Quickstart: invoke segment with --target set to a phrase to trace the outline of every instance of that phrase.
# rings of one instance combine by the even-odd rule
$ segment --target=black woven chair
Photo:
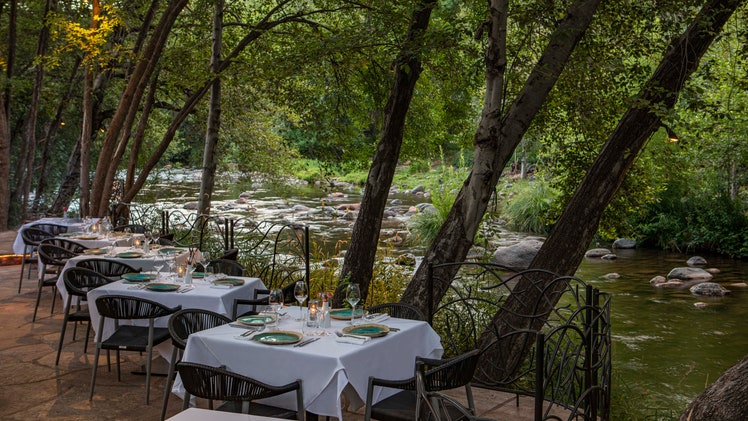
[[[237,261],[239,252],[239,248],[231,248],[233,249],[226,250],[223,255],[222,255],[217,259],[226,260],[230,260]]]
[[[127,264],[118,261],[100,258],[92,258],[81,260],[76,263],[76,267],[89,269],[99,273],[104,276],[119,279],[124,273],[137,273],[141,272],[141,269],[137,269]]]
[[[255,289],[253,292],[253,298],[249,299],[234,299],[232,314],[235,319],[242,316],[258,314],[258,306],[265,306],[269,305],[268,296],[271,290],[265,289]],[[295,282],[293,282],[283,287],[284,304],[292,304],[296,303],[294,292]],[[239,306],[249,306],[250,310],[245,310],[243,313],[239,314]]]
[[[248,377],[231,372],[222,367],[212,367],[195,363],[179,362],[177,368],[184,386],[188,393],[197,397],[209,400],[209,408],[213,410],[213,400],[226,402],[217,408],[219,411],[236,412],[285,419],[292,419],[305,420],[305,413],[303,404],[302,381],[298,380],[282,386],[274,386],[263,383]],[[251,401],[280,395],[295,391],[297,411],[256,403]],[[184,409],[188,408],[190,399],[184,399]]]
[[[231,319],[223,315],[208,310],[198,309],[184,309],[175,313],[170,317],[168,326],[173,348],[164,394],[162,407],[161,420],[165,419],[166,412],[177,361],[181,358],[181,353],[185,349],[187,340],[190,334],[225,324],[230,323]]]
[[[88,344],[91,320],[89,311],[87,305],[83,308],[79,302],[86,299],[88,291],[111,282],[110,279],[101,274],[89,269],[76,267],[68,269],[63,275],[63,279],[67,293],[67,299],[64,308],[64,316],[59,340],[55,365],[58,365],[68,322],[86,322],[86,335],[84,345],[84,353],[86,353]],[[73,298],[79,298],[75,311],[73,309]],[[73,335],[73,340],[75,340],[75,329]]]
[[[100,350],[116,350],[117,368],[117,379],[120,380],[120,351],[146,352],[146,404],[149,404],[152,351],[154,346],[166,341],[170,338],[168,328],[155,328],[155,322],[157,318],[168,316],[180,310],[181,306],[170,308],[156,302],[131,296],[110,295],[97,298],[95,303],[100,316],[93,369],[91,383],[89,400],[93,399]],[[101,338],[106,318],[114,319],[115,331],[106,339]],[[148,326],[120,325],[119,320],[148,320]]]
[[[39,272],[36,301],[32,321],[35,322],[43,288],[50,287],[53,289],[53,299],[50,314],[54,313],[54,307],[57,294],[56,284],[61,270],[65,265],[69,258],[76,256],[76,254],[64,248],[59,247],[52,244],[48,244],[43,241],[38,247],[39,261],[41,265]]]
[[[63,248],[77,255],[82,253],[89,248],[75,241],[64,238],[55,237],[49,238],[42,241],[41,244],[51,244],[61,248]]]
[[[422,312],[417,307],[403,303],[391,302],[393,303],[383,303],[369,307],[369,313],[388,313],[391,317],[414,320],[425,321],[426,319]]]
[[[364,420],[368,421],[372,419],[383,421],[410,421],[418,419],[419,407],[422,403],[417,392],[417,381],[415,376],[402,380],[389,380],[369,377],[366,401]],[[464,387],[468,402],[469,413],[474,413],[475,408],[470,385],[480,354],[480,350],[474,350],[453,358],[442,360],[429,359],[416,357],[416,369],[421,371],[424,392],[422,396],[428,393],[437,392]],[[374,387],[383,387],[397,389],[401,391],[375,404],[373,402]],[[444,414],[446,419],[460,419],[462,413],[455,407],[450,414]]]
[[[38,223],[40,224],[35,224],[31,227],[47,232],[53,236],[57,236],[68,232],[68,227],[64,225],[55,224],[49,223]]]
[[[113,229],[114,232],[121,232],[137,234],[145,234],[148,230],[145,225],[137,224],[124,224],[126,225],[121,225],[114,228]]]
[[[231,276],[244,276],[246,272],[244,267],[239,263],[233,260],[220,259],[211,260],[208,264],[209,268],[215,273],[222,273]],[[197,264],[197,271],[204,271],[203,265]]]
[[[22,254],[22,264],[20,277],[18,287],[18,293],[20,293],[22,286],[24,268],[28,263],[27,279],[30,279],[31,265],[38,262],[37,251],[38,247],[42,240],[53,237],[54,235],[46,231],[33,227],[24,228],[21,232],[21,237],[24,244],[24,250]]]

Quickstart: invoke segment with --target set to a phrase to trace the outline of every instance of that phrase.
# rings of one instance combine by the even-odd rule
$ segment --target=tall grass
[[[554,202],[560,194],[546,182],[541,180],[533,181],[522,181],[517,183],[512,187],[508,201],[503,205],[502,214],[506,218],[508,228],[515,231],[541,234],[548,233],[553,220],[552,214]]]

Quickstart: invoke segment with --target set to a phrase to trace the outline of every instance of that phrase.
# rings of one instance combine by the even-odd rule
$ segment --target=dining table
[[[12,247],[15,254],[24,254],[25,250],[25,245],[21,233],[26,228],[41,224],[50,224],[59,225],[67,227],[69,233],[84,230],[84,221],[79,218],[47,217],[44,217],[24,224],[17,230],[17,234]],[[97,217],[94,221],[98,221]]]
[[[173,307],[181,305],[183,309],[192,308],[209,310],[229,317],[233,309],[234,299],[252,297],[255,289],[265,289],[264,285],[259,278],[243,277],[229,277],[213,275],[216,280],[195,279],[188,285],[170,278],[163,278],[159,281],[147,282],[137,281],[133,282],[123,279],[104,285],[89,291],[87,297],[92,326],[96,334],[99,335],[98,328],[100,316],[94,303],[97,298],[106,295],[119,295],[132,296],[157,302],[168,307]],[[104,338],[113,333],[114,325],[112,320],[107,320],[104,326]],[[155,321],[155,327],[166,327],[168,323],[168,317],[163,317]],[[158,352],[163,356],[170,357],[170,343]],[[141,323],[147,326],[148,320],[138,320],[130,323]],[[236,282],[231,283],[225,282],[228,278]],[[174,288],[165,288],[170,285]]]
[[[383,315],[367,320],[357,319],[355,325],[344,319],[332,319],[329,327],[308,327],[299,318],[298,308],[289,308],[280,318],[280,322],[257,332],[242,329],[241,323],[225,325],[195,333],[189,336],[182,360],[212,366],[222,366],[231,371],[273,385],[283,385],[298,379],[302,381],[304,409],[312,414],[342,418],[344,402],[354,411],[365,404],[369,376],[396,380],[414,377],[415,357],[440,358],[443,351],[439,336],[427,322],[395,318]],[[294,396],[286,394],[260,401],[261,402],[290,409],[297,409]],[[391,389],[376,388],[373,397],[375,403],[396,392]],[[353,328],[373,329],[374,334],[347,336]],[[292,337],[291,341],[266,340],[275,336],[280,337]],[[175,393],[183,388],[178,377],[173,388]]]

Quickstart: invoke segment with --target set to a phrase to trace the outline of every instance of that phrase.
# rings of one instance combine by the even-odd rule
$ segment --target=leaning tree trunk
[[[103,216],[108,209],[109,191],[113,181],[120,162],[113,157],[118,146],[122,144],[120,137],[125,130],[129,130],[126,126],[133,121],[138,110],[145,89],[163,49],[176,19],[187,4],[189,0],[171,0],[166,7],[143,52],[121,96],[116,110],[109,124],[96,166],[90,198],[92,216]]]
[[[9,180],[10,174],[10,129],[5,111],[5,94],[0,92],[0,177],[4,180]],[[8,229],[10,186],[8,182],[0,183],[0,231],[4,231]]]
[[[748,420],[748,355],[729,369],[692,401],[681,415],[678,421],[717,421]]]
[[[367,178],[360,210],[352,230],[350,246],[346,253],[341,273],[341,282],[347,279],[360,285],[363,300],[365,301],[371,279],[384,210],[401,149],[405,120],[411,101],[414,89],[422,69],[420,54],[423,33],[428,29],[431,13],[436,4],[434,0],[421,0],[413,14],[404,45],[395,61],[395,77],[385,109],[382,133]],[[341,305],[345,294],[335,293],[333,305]],[[340,283],[338,288],[344,287]]]
[[[428,289],[427,274],[429,263],[437,264],[464,260],[471,246],[500,175],[536,114],[564,68],[571,54],[588,27],[601,0],[580,0],[570,7],[565,18],[552,34],[549,43],[519,94],[510,107],[505,116],[501,115],[501,89],[497,89],[505,64],[505,54],[502,50],[508,6],[506,0],[491,0],[489,29],[489,44],[486,55],[486,79],[487,87],[483,113],[474,141],[474,162],[471,172],[457,196],[452,208],[403,295],[403,301],[416,306],[427,315],[433,310],[428,308],[429,296],[433,294],[434,302],[438,303],[448,288],[448,281],[434,285],[433,291]]]
[[[210,67],[214,77],[211,87],[208,120],[206,131],[200,190],[198,201],[198,215],[209,215],[218,159],[217,154],[220,127],[221,101],[221,80],[218,72],[221,66],[222,46],[223,16],[224,0],[216,0],[213,23],[213,36],[211,62]]]
[[[555,224],[548,237],[532,262],[530,268],[546,269],[561,275],[574,275],[597,229],[601,216],[646,142],[661,125],[660,117],[664,111],[674,108],[678,94],[691,73],[697,69],[700,59],[716,36],[742,0],[711,0],[705,5],[685,32],[671,44],[660,64],[633,103],[649,105],[631,108],[625,113]],[[523,277],[514,289],[525,293],[521,298],[512,293],[494,318],[494,324],[500,334],[523,328],[539,330],[544,322],[544,318],[521,318],[521,314],[547,314],[557,303],[562,283],[556,283],[547,290],[532,287],[533,280]],[[518,337],[515,341],[503,341],[501,353],[503,366],[497,376],[504,376],[517,370],[532,344]],[[485,332],[480,342],[487,345],[493,338],[493,332]],[[499,351],[495,355],[489,351],[480,358],[496,358]]]

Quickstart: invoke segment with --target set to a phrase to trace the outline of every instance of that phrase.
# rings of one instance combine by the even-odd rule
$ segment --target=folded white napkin
[[[374,317],[368,318],[365,319],[366,322],[377,323],[386,320],[390,318],[389,314],[385,313],[381,313],[383,314],[375,315]]]
[[[371,340],[370,337],[354,335],[345,335],[336,337],[336,342],[343,343],[362,345]]]

